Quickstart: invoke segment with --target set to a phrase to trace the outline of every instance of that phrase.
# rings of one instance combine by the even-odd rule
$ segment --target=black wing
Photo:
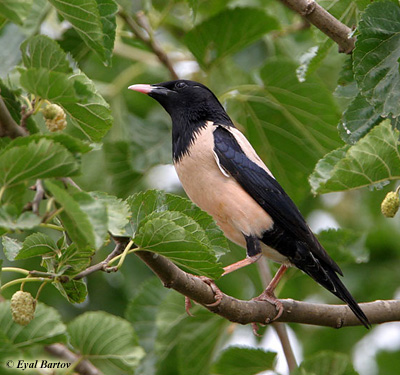
[[[339,267],[329,256],[319,243],[310,229],[297,207],[280,185],[268,172],[249,159],[238,143],[234,135],[227,129],[222,126],[218,126],[214,132],[214,150],[219,160],[220,164],[263,209],[270,215],[274,222],[275,235],[279,236],[284,230],[284,236],[294,241],[302,242],[308,245],[309,249],[317,259],[328,265],[341,275],[342,273]],[[287,256],[291,253],[286,254],[283,248],[282,253]]]
[[[230,131],[222,126],[217,126],[214,132],[214,150],[219,160],[219,165],[236,180],[247,193],[270,215],[274,222],[273,228],[265,232],[260,240],[289,258],[291,262],[335,295],[347,303],[359,320],[368,328],[369,321],[354,299],[338,277],[336,273],[343,275],[338,265],[333,261],[320,244],[308,226],[303,217],[294,203],[275,179],[269,173],[247,157],[234,136]]]

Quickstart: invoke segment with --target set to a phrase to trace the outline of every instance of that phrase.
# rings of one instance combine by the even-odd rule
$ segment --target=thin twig
[[[135,35],[139,39],[151,48],[151,49],[158,58],[163,65],[169,70],[171,77],[175,80],[179,78],[175,70],[171,61],[166,53],[156,39],[155,39],[153,31],[147,19],[147,18],[143,12],[138,12],[136,16],[136,20],[134,19],[128,14],[122,10],[117,14],[124,20],[126,24]]]
[[[26,130],[27,130],[27,122],[28,118],[32,116],[35,112],[35,107],[36,99],[34,98],[31,103],[31,107],[28,111],[27,108],[24,104],[21,108],[21,114],[20,127]]]
[[[82,191],[82,190],[79,185],[78,185],[69,177],[65,177],[61,178],[61,181],[66,185],[70,185],[74,187],[80,191]]]
[[[293,349],[288,336],[287,329],[286,325],[282,323],[277,322],[273,322],[272,325],[276,332],[281,344],[288,366],[290,374],[298,367],[294,354]],[[264,256],[257,263],[260,275],[264,285],[264,287],[267,287],[272,279],[271,271]]]
[[[37,215],[39,215],[39,209],[40,203],[43,199],[45,194],[45,191],[41,180],[39,178],[36,182],[35,187],[36,192],[34,198],[32,202],[32,211]]]
[[[0,137],[5,137],[7,136],[13,139],[20,136],[27,136],[28,132],[23,128],[17,124],[12,117],[3,99],[0,94]]]
[[[339,52],[349,54],[352,52],[355,46],[355,38],[350,36],[352,30],[333,16],[313,0],[280,0],[283,4],[299,14],[338,44],[339,48]]]
[[[61,358],[71,363],[80,362],[75,366],[75,371],[81,375],[100,375],[101,373],[92,363],[87,360],[82,360],[81,357],[71,351],[64,345],[59,343],[55,343],[47,346],[45,346],[46,351],[57,357]]]
[[[113,251],[102,261],[94,265],[89,267],[74,277],[74,280],[78,280],[83,278],[94,272],[99,271],[103,271],[110,272],[118,270],[114,267],[107,267],[108,263],[114,258],[121,254],[125,249],[129,242],[129,238],[122,237],[120,238],[114,238],[116,245]]]
[[[271,303],[264,301],[245,301],[236,299],[223,293],[220,303],[216,306],[206,306],[215,302],[215,296],[211,287],[199,278],[185,272],[163,256],[145,251],[139,250],[135,252],[163,282],[165,287],[171,288],[204,306],[211,311],[231,321],[243,324],[256,323],[265,323],[267,317],[272,320],[276,315],[276,307]],[[362,324],[351,311],[347,305],[314,304],[288,299],[281,299],[285,311],[277,321],[307,324],[337,328],[348,326],[358,326]],[[394,321],[400,321],[400,300],[387,300],[365,303],[361,303],[360,306],[368,317],[371,324],[376,324]]]

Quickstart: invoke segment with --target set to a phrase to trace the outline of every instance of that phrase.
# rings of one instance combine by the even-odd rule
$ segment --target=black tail
[[[369,320],[345,286],[339,278],[336,272],[328,265],[325,266],[309,252],[307,257],[303,258],[299,261],[294,262],[296,266],[310,276],[321,285],[347,304],[354,314],[368,330],[371,326]]]

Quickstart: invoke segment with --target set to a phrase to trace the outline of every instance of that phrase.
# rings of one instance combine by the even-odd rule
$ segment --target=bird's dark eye
[[[180,89],[184,88],[188,85],[184,82],[180,81],[181,82],[177,82],[175,85],[175,88]]]

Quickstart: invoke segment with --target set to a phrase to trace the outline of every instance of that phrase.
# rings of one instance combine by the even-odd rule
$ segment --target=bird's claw
[[[278,299],[276,297],[273,292],[268,290],[268,287],[266,290],[257,297],[256,297],[251,300],[258,301],[265,301],[275,305],[277,312],[276,316],[275,317],[271,319],[272,318],[267,317],[265,323],[268,324],[273,322],[279,318],[280,318],[284,310],[283,305],[283,303]]]
[[[192,317],[195,316],[190,312],[191,306],[192,308],[192,304],[191,301],[189,297],[185,296],[185,310],[187,314],[188,315]]]
[[[205,304],[205,306],[211,307],[215,307],[219,305],[220,304],[223,297],[223,293],[222,292],[215,283],[214,280],[204,276],[198,276],[201,280],[211,287],[211,288],[214,293],[215,302],[209,304]]]
[[[262,337],[262,335],[258,333],[259,328],[258,323],[252,322],[254,323],[251,323],[252,330],[254,335],[258,337]]]
[[[196,276],[208,285],[209,285],[212,290],[214,294],[215,302],[208,304],[204,304],[205,306],[210,307],[215,307],[219,305],[220,304],[223,297],[223,293],[222,292],[218,287],[213,280],[207,277],[203,276]],[[194,316],[190,311],[192,305],[191,301],[189,297],[185,296],[185,310],[188,315],[193,317]]]

